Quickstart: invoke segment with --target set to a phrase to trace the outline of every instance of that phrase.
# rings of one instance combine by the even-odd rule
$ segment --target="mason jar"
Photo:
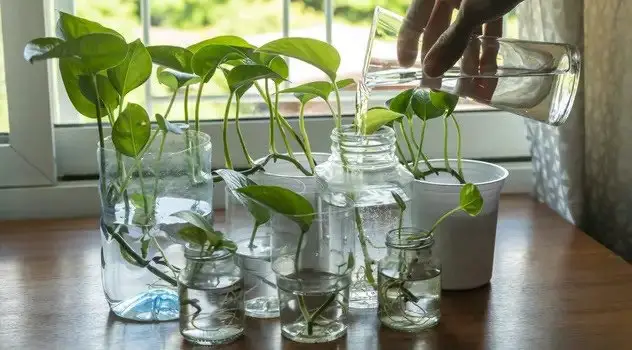
[[[409,210],[402,211],[393,194],[397,194],[408,206],[411,196],[413,176],[400,162],[396,154],[396,135],[391,127],[383,127],[370,135],[360,135],[354,125],[348,125],[338,129],[334,129],[331,134],[331,155],[327,161],[318,165],[315,172],[321,191],[321,198],[337,206],[344,206],[345,202],[350,200],[355,207],[354,214],[358,233],[356,241],[355,256],[356,266],[353,272],[350,300],[350,308],[377,308],[377,262],[386,252],[385,242],[386,238],[385,234],[399,225],[410,225]]]
[[[432,233],[414,228],[405,227],[400,229],[394,229],[388,233],[386,242],[387,254],[379,263],[378,292],[379,305],[378,310],[378,316],[382,324],[390,328],[401,331],[414,332],[433,327],[438,324],[440,316],[441,280],[441,267],[439,258],[434,247],[434,238]]]
[[[185,339],[192,343],[202,345],[213,345],[229,343],[237,339],[243,334],[245,325],[244,304],[244,284],[240,269],[237,265],[234,253],[224,249],[218,250],[210,253],[204,250],[187,245],[185,252],[186,264],[184,269],[180,272],[178,280],[178,291],[180,303],[180,332]]]

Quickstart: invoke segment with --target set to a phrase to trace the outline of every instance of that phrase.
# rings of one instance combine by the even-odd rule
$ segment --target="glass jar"
[[[175,235],[187,222],[171,215],[181,210],[192,210],[212,221],[213,210],[212,206],[213,186],[211,171],[211,138],[205,134],[189,130],[181,135],[153,132],[156,136],[143,154],[136,158],[128,157],[118,152],[114,146],[111,137],[105,139],[104,148],[96,153],[99,157],[101,210],[101,264],[103,289],[111,310],[120,317],[137,321],[163,321],[178,319],[177,270],[184,266],[183,242]]]
[[[379,305],[378,310],[378,316],[382,324],[393,329],[410,332],[414,332],[433,327],[440,321],[441,274],[441,267],[439,259],[433,247],[434,241],[433,234],[425,231],[407,227],[390,231],[387,236],[387,254],[379,263],[378,292]]]
[[[317,166],[315,171],[321,190],[322,197],[326,201],[339,206],[350,200],[355,206],[354,213],[358,227],[355,254],[356,267],[353,273],[353,283],[351,289],[350,308],[377,308],[377,261],[386,254],[385,233],[397,227],[401,217],[403,226],[410,225],[410,218],[407,209],[402,213],[392,193],[397,193],[406,204],[410,203],[413,175],[400,164],[396,153],[396,135],[391,127],[383,127],[371,135],[359,135],[355,126],[347,125],[340,130],[334,129],[331,134],[331,155],[327,161]]]
[[[270,225],[273,233],[272,240],[272,267],[275,273],[278,288],[281,328],[282,336],[293,341],[305,343],[319,343],[332,341],[345,335],[349,324],[348,310],[349,290],[354,263],[353,256],[355,229],[352,207],[336,207],[324,204],[317,207],[316,212],[303,216],[310,222],[309,228],[297,226],[297,221],[304,221],[300,216],[290,218],[276,213],[271,217]]]
[[[186,261],[186,266],[180,273],[178,279],[178,291],[180,302],[180,332],[187,341],[201,345],[212,345],[229,343],[240,337],[243,333],[245,324],[244,307],[244,285],[241,270],[237,265],[234,254],[224,249],[215,251],[211,253],[187,245],[185,253]]]
[[[271,267],[270,244],[271,229],[267,223],[255,227],[255,219],[244,203],[243,196],[235,192],[226,186],[225,194],[226,226],[226,236],[237,245],[236,255],[243,274],[245,287],[245,314],[250,317],[259,318],[275,318],[279,316],[279,305],[275,277]],[[282,184],[268,183],[264,185],[272,185],[281,186],[300,194],[304,192],[305,185],[297,179],[285,178]]]

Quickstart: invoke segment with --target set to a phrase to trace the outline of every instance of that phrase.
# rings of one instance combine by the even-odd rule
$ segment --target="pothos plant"
[[[419,321],[408,317],[409,312],[414,314],[423,316],[425,313],[425,309],[417,304],[422,296],[416,295],[407,287],[411,283],[410,275],[420,260],[419,256],[409,261],[405,258],[404,252],[400,251],[398,259],[397,270],[397,275],[387,279],[380,283],[378,290],[379,308],[379,313],[385,316],[395,316],[403,318],[412,324],[416,324]],[[398,223],[397,230],[399,244],[405,245],[406,241],[410,242],[411,249],[415,249],[415,241],[418,241],[433,234],[439,225],[448,217],[456,213],[461,211],[471,216],[475,216],[479,214],[483,206],[483,199],[477,187],[471,183],[467,183],[461,188],[459,201],[459,205],[443,214],[427,231],[402,237],[403,212],[406,208],[406,204],[397,193],[392,192],[392,195],[399,207],[400,211],[400,218]],[[420,311],[414,311],[414,307],[418,307]]]
[[[317,214],[312,205],[306,198],[288,189],[276,186],[267,186],[251,185],[240,188],[236,191],[251,200],[264,206],[277,213],[286,217],[297,225],[299,232],[296,243],[296,249],[293,255],[293,271],[292,276],[299,279],[303,270],[301,266],[301,254],[304,248],[305,235],[309,233]],[[312,335],[314,326],[321,316],[334,301],[340,292],[332,292],[326,296],[325,301],[318,307],[313,310],[308,310],[304,297],[300,295],[297,297],[299,308],[305,324],[307,334]],[[346,274],[353,269],[355,264],[352,252],[347,252],[347,259],[342,264],[338,266],[339,270],[337,276],[341,279],[339,283],[343,283],[343,279]]]

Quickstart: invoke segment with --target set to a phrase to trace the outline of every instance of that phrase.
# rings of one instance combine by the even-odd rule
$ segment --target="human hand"
[[[469,59],[465,68],[462,63],[462,69],[475,69],[481,66],[494,65],[498,49],[496,45],[485,46],[483,41],[482,51],[479,56],[480,47],[469,47],[471,35],[481,35],[495,37],[502,37],[502,17],[523,0],[414,0],[408,10],[398,38],[398,60],[401,65],[408,67],[413,65],[418,55],[419,49],[419,39],[423,32],[423,40],[420,58],[423,64],[425,74],[430,77],[436,77],[440,76],[453,66],[462,56]],[[455,21],[450,25],[452,12],[455,7],[459,9],[458,15]]]

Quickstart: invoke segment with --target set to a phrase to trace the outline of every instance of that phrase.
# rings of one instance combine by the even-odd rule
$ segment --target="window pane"
[[[9,132],[8,106],[7,102],[6,85],[5,79],[4,56],[4,50],[2,41],[1,30],[1,23],[0,25],[0,134]]]

